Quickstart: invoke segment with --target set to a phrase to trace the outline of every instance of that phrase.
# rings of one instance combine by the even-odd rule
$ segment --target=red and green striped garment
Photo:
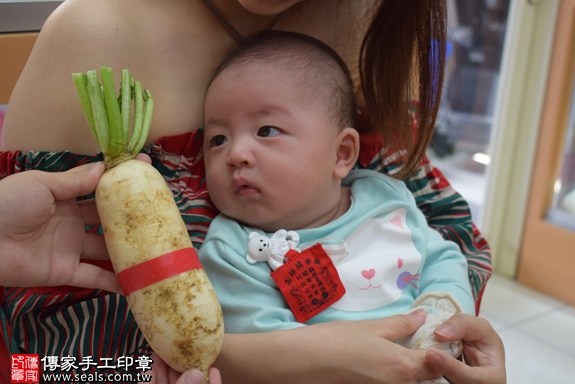
[[[0,366],[4,366],[8,360],[7,353],[36,353],[42,356],[73,356],[79,361],[85,356],[92,356],[96,362],[99,358],[117,358],[121,356],[135,356],[150,352],[149,347],[134,321],[123,296],[103,291],[66,287],[16,288],[7,287],[0,291]],[[487,243],[471,221],[470,209],[464,199],[454,191],[443,175],[426,160],[419,168],[417,174],[406,182],[413,193],[421,210],[425,213],[430,225],[435,228],[446,238],[459,244],[468,259],[470,281],[478,310],[483,290],[491,273],[490,250]],[[145,151],[152,157],[154,166],[163,174],[173,193],[195,247],[200,246],[206,234],[208,226],[217,213],[209,199],[206,187],[202,153],[202,130],[161,139]],[[53,153],[44,152],[25,154],[18,152],[0,152],[0,179],[12,173],[33,169],[55,172],[63,171],[100,158],[67,152]],[[376,135],[364,135],[362,139],[358,167],[374,169],[391,175],[400,168],[397,154],[383,151],[383,141]],[[0,383],[10,382],[5,373],[0,375]]]

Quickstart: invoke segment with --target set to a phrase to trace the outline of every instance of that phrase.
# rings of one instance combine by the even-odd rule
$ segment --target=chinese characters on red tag
[[[287,260],[284,265],[275,270],[271,274],[287,302],[297,321],[304,323],[336,302],[345,294],[345,288],[340,279],[336,269],[331,259],[319,243],[309,248],[305,249],[300,253],[292,249],[286,255]]]

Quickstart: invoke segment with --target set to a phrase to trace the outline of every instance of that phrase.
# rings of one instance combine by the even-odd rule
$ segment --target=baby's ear
[[[349,127],[343,129],[338,135],[336,143],[336,162],[334,170],[334,176],[341,179],[345,178],[351,170],[357,161],[359,153],[359,133],[353,128]]]

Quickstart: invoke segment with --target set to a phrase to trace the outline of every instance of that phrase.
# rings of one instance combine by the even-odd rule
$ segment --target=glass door
[[[527,210],[522,240],[518,272],[518,278],[520,282],[571,304],[575,304],[575,112],[575,0],[562,0],[560,7],[556,29],[543,110],[539,128],[539,137],[530,186]]]
[[[553,198],[552,203],[546,214],[546,219],[551,223],[571,231],[575,231],[575,85],[571,97],[570,115],[564,140],[564,145],[562,151],[560,151],[558,176],[554,184]]]

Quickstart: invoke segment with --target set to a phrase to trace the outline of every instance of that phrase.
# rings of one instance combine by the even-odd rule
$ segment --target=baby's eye
[[[212,138],[211,137],[210,143],[212,147],[215,147],[220,146],[224,144],[228,141],[227,137],[223,135],[217,135]]]
[[[278,128],[271,126],[264,126],[258,129],[258,136],[265,137],[273,137],[278,135],[282,132]]]

